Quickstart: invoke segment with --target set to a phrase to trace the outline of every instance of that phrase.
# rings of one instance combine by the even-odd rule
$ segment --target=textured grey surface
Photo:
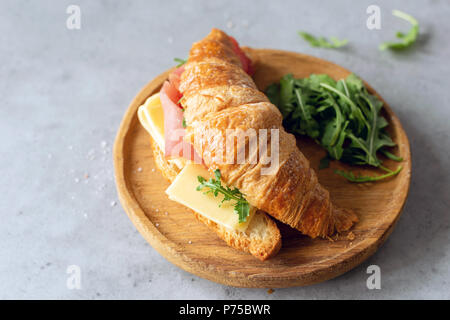
[[[450,6],[447,1],[329,1],[179,1],[1,1],[0,100],[0,298],[100,298],[163,299],[178,298],[298,299],[313,298],[450,298],[449,192],[449,104]],[[400,118],[410,138],[413,155],[412,183],[408,201],[395,231],[381,250],[366,262],[343,276],[325,283],[303,288],[280,289],[270,295],[263,289],[237,289],[216,284],[184,272],[168,262],[149,246],[132,225],[118,202],[114,183],[111,147],[121,119],[131,99],[149,80],[173,65],[172,57],[185,57],[192,43],[206,35],[212,27],[224,28],[245,45],[298,51],[327,59],[354,71],[371,84],[390,104]],[[391,16],[391,9],[401,9],[414,15],[421,23],[421,41],[410,50],[401,53],[379,52],[377,46],[381,41],[391,39],[397,30],[408,29],[407,24]],[[342,50],[312,49],[295,34],[297,30],[349,39],[351,46]],[[69,4],[79,4],[82,12],[82,30],[67,30],[66,25],[66,9]],[[366,8],[370,3],[381,6],[382,29],[371,31],[366,28]],[[366,289],[366,268],[372,264],[380,265],[382,274],[382,290]],[[81,266],[82,290],[68,290],[66,268],[70,265]]]

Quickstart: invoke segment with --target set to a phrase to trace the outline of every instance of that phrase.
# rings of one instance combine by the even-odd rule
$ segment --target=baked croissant
[[[183,96],[181,103],[185,111],[184,116],[187,125],[185,141],[191,143],[207,167],[211,170],[219,169],[223,180],[227,185],[236,187],[243,193],[250,204],[278,219],[312,238],[329,236],[334,233],[349,230],[358,219],[353,212],[332,205],[329,192],[319,184],[316,174],[310,166],[309,162],[297,147],[295,137],[285,131],[282,125],[282,116],[279,111],[257,87],[248,73],[248,68],[236,53],[234,40],[218,29],[213,29],[207,37],[193,45],[187,62],[181,75],[179,89]],[[223,152],[223,142],[228,140],[227,130],[247,130],[254,129],[259,138],[263,131],[267,134],[267,143],[248,155],[246,161],[230,163],[221,159]],[[263,147],[268,153],[279,152],[278,164],[271,174],[262,174],[262,169],[268,168],[267,159],[258,155]],[[244,148],[249,149],[250,139],[244,138]],[[232,145],[236,148],[243,148],[234,144],[234,139]]]

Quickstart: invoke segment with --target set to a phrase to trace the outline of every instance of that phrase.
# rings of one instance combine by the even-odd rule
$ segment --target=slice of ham
[[[180,67],[176,69],[169,75],[169,81],[179,92],[180,79],[181,75],[184,71],[184,67]],[[181,96],[181,93],[180,94]]]
[[[230,36],[229,37],[233,44],[233,50],[240,60],[244,71],[250,75],[253,75],[254,73],[251,60],[240,47],[237,41],[234,37]]]
[[[197,163],[202,163],[202,159],[195,151],[192,144],[186,142],[182,139],[185,135],[185,130],[183,127],[183,112],[178,103],[179,100],[182,96],[180,92],[169,81],[165,81],[160,91],[160,98],[164,114],[164,125],[165,147],[164,153],[166,157],[183,157],[189,160],[191,160]]]

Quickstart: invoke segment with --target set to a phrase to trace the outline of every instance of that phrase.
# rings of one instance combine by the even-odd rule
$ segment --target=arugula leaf
[[[174,61],[178,63],[177,67],[176,65],[177,68],[182,66],[183,65],[187,62],[187,60],[179,58],[174,58]]]
[[[402,170],[402,166],[400,166],[394,171],[388,170],[387,174],[376,176],[365,176],[359,175],[355,176],[353,172],[346,172],[342,170],[335,170],[335,173],[342,176],[348,180],[352,182],[362,183],[363,182],[373,182],[385,179],[396,175]]]
[[[298,34],[313,47],[328,48],[339,48],[345,46],[348,42],[348,40],[344,39],[345,40],[340,40],[335,37],[330,37],[330,41],[323,37],[316,38],[316,37],[310,34],[305,32],[299,31]]]
[[[400,40],[397,42],[386,42],[382,43],[379,47],[380,50],[384,50],[388,49],[399,50],[404,49],[409,47],[416,42],[419,32],[419,26],[418,22],[415,18],[408,14],[398,10],[392,10],[392,14],[397,17],[405,20],[409,22],[412,26],[410,30],[405,34],[401,32],[397,32],[396,37]]]
[[[378,156],[379,152],[394,161],[402,161],[402,158],[392,154],[387,149],[396,145],[385,130],[388,125],[388,121],[380,114],[384,105],[376,96],[369,94],[361,79],[352,74],[345,79],[336,81],[327,75],[321,74],[312,74],[308,78],[296,79],[289,73],[277,83],[270,85],[266,92],[268,97],[273,104],[277,105],[283,116],[283,124],[287,131],[296,134],[309,136],[328,151],[326,157],[355,165],[368,165],[383,169],[382,161]],[[351,176],[351,173],[340,174],[353,182],[368,181],[373,178]],[[375,181],[397,174],[397,170],[376,178]],[[320,169],[328,165],[327,161],[322,159]]]
[[[246,200],[243,194],[236,188],[231,188],[227,186],[222,186],[221,181],[221,175],[219,169],[214,170],[215,179],[211,178],[207,181],[204,177],[198,176],[197,179],[200,184],[195,190],[200,191],[205,188],[209,188],[204,194],[212,193],[216,198],[220,192],[224,197],[219,205],[219,208],[225,201],[229,201],[233,200],[236,201],[234,208],[234,212],[238,215],[239,219],[239,223],[245,222],[249,214],[250,210],[250,205]]]
[[[184,128],[188,127],[187,126],[184,116],[182,122],[182,127]]]
[[[301,93],[301,89],[297,88],[295,91],[297,101],[299,108],[294,111],[293,119],[300,118],[300,128],[306,128],[306,134],[313,138],[317,138],[319,135],[319,126],[316,120],[311,117],[314,112],[314,107],[310,105],[306,105],[304,102],[306,97]]]
[[[403,158],[401,157],[399,157],[391,153],[384,149],[381,149],[380,152],[386,156],[388,158],[395,161],[399,162],[403,161]]]

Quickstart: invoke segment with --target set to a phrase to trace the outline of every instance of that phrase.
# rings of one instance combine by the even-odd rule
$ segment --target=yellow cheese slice
[[[148,132],[150,134],[161,150],[165,150],[164,137],[164,114],[159,95],[159,93],[157,93],[148,98],[144,104],[138,108],[138,117],[142,125]]]
[[[250,213],[245,222],[239,223],[238,215],[234,211],[235,200],[226,201],[219,207],[220,203],[224,196],[220,194],[216,197],[211,193],[205,194],[203,192],[208,190],[197,191],[196,188],[199,184],[197,176],[201,176],[208,180],[212,175],[202,164],[188,163],[177,176],[166,191],[170,199],[184,205],[213,221],[231,230],[243,232],[245,231],[254,215],[255,210],[254,206],[250,208]]]
[[[138,116],[139,120],[142,125],[151,136],[161,150],[164,151],[165,149],[164,134],[164,115],[163,110],[158,92],[147,99],[143,105],[139,107],[138,112]],[[179,159],[169,159],[168,162],[173,163],[180,169],[184,166],[184,162]]]

